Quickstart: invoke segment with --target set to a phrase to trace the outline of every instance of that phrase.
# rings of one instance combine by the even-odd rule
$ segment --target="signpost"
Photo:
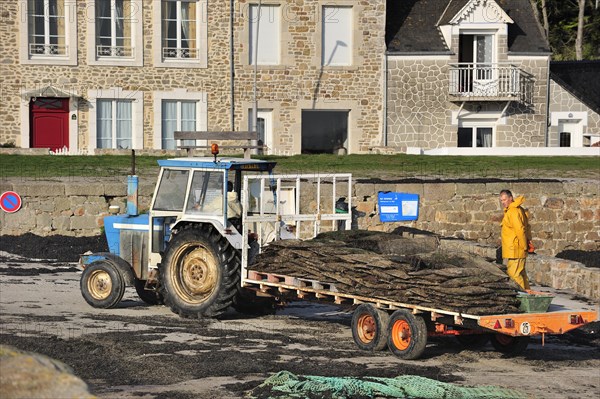
[[[21,208],[22,204],[22,200],[20,196],[15,192],[11,191],[7,191],[0,195],[0,208],[4,211],[8,213],[15,213]]]

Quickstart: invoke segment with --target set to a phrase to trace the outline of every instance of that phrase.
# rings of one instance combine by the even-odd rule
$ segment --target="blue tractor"
[[[107,216],[104,221],[109,253],[96,253],[82,256],[81,263],[84,268],[80,284],[83,297],[91,306],[99,308],[113,308],[122,300],[126,286],[134,286],[141,299],[150,304],[165,304],[182,317],[218,317],[231,305],[241,311],[273,306],[273,298],[258,298],[251,292],[244,291],[240,284],[241,249],[248,236],[243,232],[240,208],[242,177],[245,172],[270,175],[276,163],[267,161],[235,158],[217,159],[216,154],[214,159],[209,157],[193,157],[159,160],[160,172],[148,213],[137,215],[137,176],[129,176],[127,214]]]

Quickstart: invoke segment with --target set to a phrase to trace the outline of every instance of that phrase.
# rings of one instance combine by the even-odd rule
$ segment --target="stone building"
[[[430,149],[454,147],[474,148],[469,153],[483,153],[482,147],[544,147],[547,141],[548,67],[550,56],[548,44],[536,19],[530,2],[522,0],[423,0],[415,1],[388,2],[387,44],[386,115],[383,143],[386,147]]]
[[[563,61],[550,63],[550,94],[549,115],[550,121],[549,146],[558,147],[600,146],[600,61]]]
[[[274,154],[365,152],[380,141],[383,122],[383,76],[385,49],[385,0],[264,0],[258,13],[258,0],[20,0],[2,2],[0,20],[2,100],[0,104],[0,144],[12,142],[18,147],[93,152],[132,148],[162,151],[175,148],[174,130],[246,131],[256,127],[267,147],[266,152]],[[252,115],[255,105],[257,110],[256,123]]]

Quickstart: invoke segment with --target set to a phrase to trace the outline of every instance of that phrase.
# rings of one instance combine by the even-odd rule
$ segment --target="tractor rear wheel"
[[[363,350],[374,351],[384,350],[387,345],[388,333],[389,315],[386,311],[381,310],[370,304],[361,304],[356,309],[353,314],[351,325],[353,338],[358,347]]]
[[[87,303],[96,308],[114,308],[121,300],[125,291],[125,281],[118,268],[112,263],[106,260],[101,260],[92,263],[85,268],[82,273],[80,283],[80,288],[83,296]]]
[[[194,226],[190,225],[184,227],[172,237],[166,250],[160,270],[161,280],[161,292],[167,305],[176,313],[183,317],[216,317],[222,314],[232,303],[232,299],[236,292],[236,287],[239,283],[239,254],[219,232],[211,225]]]
[[[427,329],[425,321],[422,317],[412,314],[409,310],[401,309],[394,312],[390,317],[389,326],[388,346],[391,352],[398,357],[405,360],[411,360],[419,358],[424,352],[427,342]]]

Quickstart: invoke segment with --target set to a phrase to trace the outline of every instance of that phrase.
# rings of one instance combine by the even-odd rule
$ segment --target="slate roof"
[[[450,53],[439,29],[437,24],[446,24],[466,5],[469,0],[387,0],[386,27],[386,42],[388,53],[428,53],[439,54]],[[550,53],[549,46],[540,26],[536,20],[529,0],[495,0],[515,23],[508,25],[508,42],[509,52],[526,54],[533,53]]]
[[[595,112],[600,114],[600,61],[554,61],[550,63],[550,77],[553,80]]]

